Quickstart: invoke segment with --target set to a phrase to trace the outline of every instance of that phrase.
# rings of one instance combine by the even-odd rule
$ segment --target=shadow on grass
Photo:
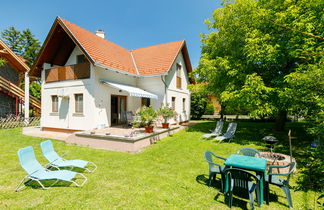
[[[309,174],[305,172],[310,170],[299,170],[302,169],[308,168],[311,162],[310,155],[310,145],[313,140],[313,138],[306,133],[305,130],[308,124],[304,123],[291,123],[293,122],[286,123],[286,127],[284,131],[276,131],[274,128],[275,124],[272,122],[258,122],[240,121],[240,120],[236,122],[238,124],[234,139],[231,140],[232,143],[238,144],[244,146],[253,144],[258,147],[257,149],[261,151],[269,151],[269,149],[265,147],[265,142],[261,139],[265,136],[274,136],[279,140],[275,145],[274,152],[283,154],[290,155],[290,149],[288,135],[288,131],[291,130],[292,136],[291,140],[292,148],[292,155],[296,160],[298,166],[297,171],[300,171],[301,173],[297,183],[299,185],[294,188],[306,192],[309,190],[318,191],[318,186],[314,186],[309,183]],[[203,122],[190,126],[187,130],[187,132],[201,132],[202,134],[206,133],[210,133],[210,130],[214,130],[216,125],[216,121],[201,121]],[[223,129],[223,132],[225,132],[229,123],[230,122],[225,122]],[[212,142],[216,144],[218,143],[212,140],[206,140]],[[324,174],[322,177],[317,177],[317,179],[323,179]],[[314,177],[310,178],[313,179]]]

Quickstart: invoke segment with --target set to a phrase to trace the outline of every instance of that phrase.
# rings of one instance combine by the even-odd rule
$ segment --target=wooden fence
[[[28,122],[23,118],[25,117],[20,117],[10,116],[12,117],[0,118],[0,129],[7,129],[19,127],[35,126],[39,126],[40,124],[40,117],[31,117]]]

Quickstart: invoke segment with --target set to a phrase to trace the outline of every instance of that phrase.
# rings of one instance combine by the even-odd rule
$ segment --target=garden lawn
[[[81,188],[61,185],[44,191],[40,188],[28,186],[19,192],[14,192],[17,185],[26,174],[19,164],[17,153],[18,149],[31,145],[34,149],[38,160],[43,164],[47,163],[41,153],[39,143],[45,139],[23,136],[20,129],[0,130],[0,209],[7,208],[117,208],[153,209],[160,208],[220,209],[226,207],[224,203],[224,197],[219,191],[219,181],[212,187],[206,186],[208,170],[208,166],[203,157],[204,151],[209,150],[221,156],[226,157],[244,147],[252,147],[264,151],[264,143],[260,140],[263,136],[271,134],[277,136],[280,141],[277,151],[288,152],[286,132],[276,133],[272,132],[273,123],[238,122],[237,138],[230,143],[222,143],[218,145],[211,141],[203,141],[199,138],[215,126],[215,122],[207,121],[198,124],[177,133],[172,136],[162,139],[139,154],[131,154],[101,150],[67,144],[61,141],[53,140],[55,149],[59,154],[68,153],[64,158],[69,159],[81,159],[91,161],[97,164],[98,168],[94,173],[84,173],[89,181]],[[291,189],[293,202],[295,209],[312,209],[316,207],[315,200],[319,195],[312,191],[304,192]],[[263,204],[262,209],[282,209],[287,208],[287,201],[279,187],[271,186],[271,201],[269,206]],[[301,124],[288,124],[298,138],[293,140],[299,144],[294,147],[294,152],[298,153],[304,149],[298,147],[307,140]],[[244,208],[249,207],[248,200],[234,199],[234,208]],[[298,174],[293,176],[291,185],[295,187]],[[303,166],[297,165],[298,169]]]

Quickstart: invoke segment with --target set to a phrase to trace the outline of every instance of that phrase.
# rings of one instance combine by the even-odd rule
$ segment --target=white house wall
[[[189,83],[189,80],[187,71],[184,59],[182,53],[179,53],[169,72],[168,76],[166,78],[166,82],[168,86],[167,93],[166,98],[167,96],[167,103],[171,105],[172,101],[172,97],[176,97],[175,104],[175,109],[178,114],[177,120],[180,122],[186,121],[190,119],[190,92],[187,87]],[[180,89],[176,87],[176,69],[177,63],[181,65],[182,66],[181,71],[182,84]],[[183,98],[185,98],[185,112],[183,109]]]
[[[44,83],[45,79],[45,74],[42,70],[42,110],[41,127],[57,128],[79,130],[87,130],[95,128],[100,124],[107,126],[111,126],[111,95],[122,95],[127,96],[127,111],[132,111],[135,113],[141,105],[141,98],[131,97],[125,92],[101,83],[100,80],[104,80],[127,85],[135,86],[152,93],[158,95],[158,100],[151,99],[151,104],[155,110],[167,102],[171,106],[171,98],[176,96],[176,105],[175,110],[178,114],[178,121],[184,121],[189,120],[190,112],[190,94],[187,88],[189,82],[182,53],[180,53],[176,59],[168,75],[165,77],[167,86],[167,93],[165,96],[165,86],[161,79],[161,76],[139,78],[116,72],[91,65],[90,74],[90,79],[57,81],[57,82]],[[74,98],[74,94],[83,93],[83,115],[74,114],[74,109],[75,105]],[[70,99],[59,98],[59,113],[51,113],[52,105],[51,95],[59,95],[63,93]],[[176,63],[182,64],[182,89],[176,88]],[[76,64],[76,56],[82,54],[81,50],[76,47],[72,52],[65,65],[72,65]],[[186,101],[186,112],[183,111],[182,102],[183,97]],[[49,64],[44,64],[44,69],[50,68]]]

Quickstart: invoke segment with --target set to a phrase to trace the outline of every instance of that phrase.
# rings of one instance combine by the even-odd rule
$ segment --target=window
[[[180,89],[181,89],[182,85],[181,70],[182,68],[181,64],[177,63],[176,68],[176,87]]]
[[[83,94],[75,94],[75,113],[77,113],[82,114],[83,112]]]
[[[58,96],[57,95],[53,95],[51,96],[52,100],[52,113],[57,113],[58,111]]]
[[[184,97],[182,101],[183,103],[183,110],[185,113],[186,109],[186,99]]]
[[[172,104],[172,109],[175,110],[175,104],[176,98],[174,97],[172,97],[172,102],[171,106]]]
[[[150,98],[142,98],[142,106],[144,106],[149,107],[150,105]]]
[[[86,63],[87,61],[87,60],[84,55],[77,55],[77,64]]]

